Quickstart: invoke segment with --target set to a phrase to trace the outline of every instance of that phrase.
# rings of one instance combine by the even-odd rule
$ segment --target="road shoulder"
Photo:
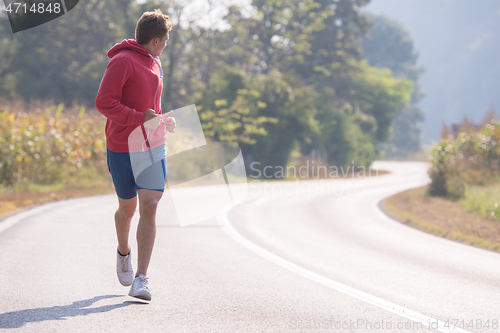
[[[457,203],[441,198],[425,196],[426,187],[419,188],[405,191],[392,196],[380,202],[379,207],[383,212],[391,218],[404,224],[432,234],[434,235],[496,252],[500,252],[500,222],[483,217],[475,213],[468,212]]]

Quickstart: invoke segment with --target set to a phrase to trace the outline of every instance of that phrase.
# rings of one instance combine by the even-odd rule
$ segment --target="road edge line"
[[[19,222],[34,215],[45,211],[54,208],[79,200],[86,199],[98,196],[104,196],[110,194],[102,194],[98,195],[92,196],[87,196],[75,198],[64,199],[56,201],[35,205],[28,208],[20,212],[14,214],[6,218],[0,222],[0,235],[5,231],[15,225]]]
[[[231,238],[256,254],[274,263],[299,275],[355,298],[405,318],[422,324],[429,328],[429,324],[437,322],[438,328],[432,327],[440,332],[447,332],[472,333],[459,328],[451,329],[447,329],[444,322],[398,305],[388,301],[351,287],[313,272],[293,263],[263,248],[248,240],[235,229],[229,221],[228,215],[232,207],[227,208],[217,216],[218,223],[225,228],[222,228]]]

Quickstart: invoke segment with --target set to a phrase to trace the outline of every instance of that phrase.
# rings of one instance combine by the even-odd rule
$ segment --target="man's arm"
[[[108,65],[97,94],[96,101],[96,108],[109,119],[118,124],[125,126],[133,124],[142,124],[146,121],[144,112],[140,112],[136,110],[121,104],[122,90],[130,74],[131,69],[127,62],[122,59],[112,59]]]

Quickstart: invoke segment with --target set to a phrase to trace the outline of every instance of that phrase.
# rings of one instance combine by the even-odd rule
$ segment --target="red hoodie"
[[[153,109],[157,114],[161,114],[161,94],[163,86],[160,60],[134,40],[129,39],[113,46],[107,54],[110,60],[100,85],[96,100],[96,108],[108,118],[105,129],[107,148],[114,152],[129,152],[129,137],[133,130],[140,126],[142,131],[149,140],[147,146],[156,147],[165,143],[166,127],[162,124],[155,130],[145,129],[143,125],[145,118],[144,112],[148,109]]]

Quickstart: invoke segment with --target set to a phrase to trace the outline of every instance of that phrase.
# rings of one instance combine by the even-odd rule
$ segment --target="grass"
[[[382,206],[388,211],[389,215],[406,224],[432,234],[482,248],[495,251],[500,253],[500,223],[498,220],[483,216],[476,212],[467,211],[460,202],[454,202],[443,198],[426,196],[427,186],[421,188],[409,190],[395,195],[383,201]]]
[[[468,186],[465,192],[465,197],[457,202],[465,209],[470,212],[475,212],[484,217],[500,220],[500,184],[496,183],[483,186]]]

